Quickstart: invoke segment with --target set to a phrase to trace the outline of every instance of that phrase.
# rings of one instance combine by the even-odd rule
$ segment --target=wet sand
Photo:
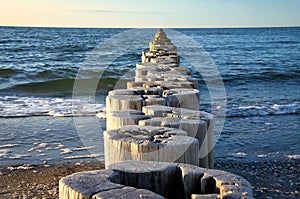
[[[228,171],[241,176],[248,180],[251,184],[253,188],[253,196],[256,198],[276,198],[280,199],[287,198],[300,198],[300,160],[298,159],[294,160],[288,159],[284,161],[275,161],[277,160],[263,162],[253,163],[229,163],[219,162],[215,164],[215,168]]]
[[[0,171],[0,199],[11,198],[20,198],[24,199],[28,198],[43,199],[50,199],[58,198],[58,182],[61,177],[77,172],[81,171],[103,169],[104,167],[103,163],[95,162],[86,162],[82,163],[76,163],[60,165],[45,165],[25,167],[17,169],[7,168]],[[216,162],[215,168],[225,170],[242,176],[248,180],[252,185],[255,198],[300,198],[300,159],[294,160],[288,159],[284,161],[273,161],[253,163],[248,163],[234,162],[230,163],[226,162]]]

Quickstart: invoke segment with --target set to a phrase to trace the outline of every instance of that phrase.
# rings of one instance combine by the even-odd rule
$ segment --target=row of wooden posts
[[[107,129],[104,133],[105,166],[121,161],[132,160],[186,163],[208,168],[213,168],[214,163],[213,146],[213,115],[199,110],[200,93],[198,89],[198,80],[191,77],[191,71],[185,67],[180,67],[180,58],[177,54],[176,46],[174,46],[163,30],[161,29],[156,33],[154,41],[149,43],[149,51],[142,52],[142,63],[136,64],[135,80],[127,83],[127,89],[120,89],[110,91],[106,99],[107,113]]]
[[[112,90],[107,97],[107,129],[104,133],[105,170],[80,172],[61,178],[59,182],[59,199],[85,199],[140,198],[157,199],[161,198],[184,199],[230,198],[235,199],[253,199],[251,184],[242,177],[227,172],[206,168],[213,168],[213,116],[208,113],[199,111],[199,103],[200,93],[197,89],[197,81],[190,77],[190,72],[187,68],[179,67],[179,57],[176,53],[176,48],[166,36],[163,30],[159,30],[154,41],[150,43],[150,51],[143,52],[142,63],[137,65],[135,81],[127,83],[128,89]]]

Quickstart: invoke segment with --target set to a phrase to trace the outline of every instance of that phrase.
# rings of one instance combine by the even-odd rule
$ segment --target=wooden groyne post
[[[202,168],[187,164],[159,162],[131,161],[123,161],[125,162],[111,164],[108,169],[104,170],[89,171],[76,173],[63,178],[59,182],[59,195],[60,199],[102,199],[121,198],[136,199],[140,198],[155,199],[161,199],[165,198],[174,199],[225,199],[253,199],[253,195],[251,185],[248,181],[241,177],[224,171]]]
[[[104,133],[105,163],[107,169],[101,170],[76,173],[60,179],[59,184],[59,199],[85,199],[136,198],[161,199],[165,198],[184,199],[205,199],[210,198],[253,199],[251,184],[243,178],[225,171],[213,170],[213,152],[208,150],[212,148],[213,140],[213,115],[199,110],[199,103],[200,93],[197,89],[197,81],[190,77],[190,72],[187,68],[179,67],[179,57],[176,52],[176,48],[166,36],[161,28],[155,36],[155,40],[150,43],[150,51],[143,52],[142,63],[137,64],[135,81],[127,83],[127,89],[116,90],[110,91],[107,97],[107,129]]]
[[[134,81],[127,83],[127,89],[121,89],[110,91],[106,99],[107,113],[107,129],[104,136],[105,163],[107,167],[113,163],[129,160],[176,162],[186,163],[208,168],[213,168],[214,160],[212,147],[213,143],[213,117],[211,114],[199,111],[200,92],[198,89],[198,82],[195,78],[191,77],[191,71],[185,67],[180,67],[180,58],[177,53],[177,49],[161,28],[155,35],[154,40],[149,43],[149,50],[142,52],[142,63],[136,64],[135,77]],[[185,137],[176,133],[168,134],[169,128],[178,129],[185,132]],[[167,132],[168,136],[164,135],[163,131]]]

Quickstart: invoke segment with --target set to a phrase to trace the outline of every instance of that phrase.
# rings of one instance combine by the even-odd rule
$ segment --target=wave
[[[100,103],[86,102],[86,100],[66,98],[52,97],[29,97],[7,96],[3,96],[5,97],[0,96],[0,118],[18,118],[22,117],[45,116],[60,117],[83,116],[94,116],[98,113],[105,111],[105,106]]]
[[[2,91],[6,91],[8,90],[14,92],[29,92],[33,94],[40,94],[64,92],[71,92],[73,88],[74,82],[76,80],[72,79],[60,79],[56,80],[52,80],[41,82],[34,82],[16,85]]]
[[[270,104],[252,105],[244,106],[232,107],[227,110],[226,116],[229,117],[246,117],[259,116],[278,115],[279,115],[300,114],[300,103],[298,102],[293,102],[295,103],[287,104]]]
[[[285,73],[266,72],[256,73],[251,73],[232,75],[223,75],[223,81],[226,83],[232,83],[244,81],[248,81],[252,82],[261,81],[273,82],[287,80],[299,80],[300,76],[300,71],[294,70],[296,71],[289,71]]]
[[[43,116],[62,117],[81,116],[95,116],[98,114],[105,112],[106,108],[103,102],[88,102],[84,99],[77,98],[75,99],[59,97],[30,97],[8,96],[0,96],[0,118],[11,118],[22,117]],[[287,104],[280,104],[272,103],[274,104],[246,105],[237,106],[233,105],[228,105],[228,108],[226,114],[227,117],[245,117],[260,116],[279,115],[300,114],[300,102],[295,102]]]
[[[221,74],[223,82],[230,85],[239,85],[245,83],[249,84],[250,83],[254,83],[261,82],[259,83],[278,82],[291,81],[300,83],[300,71],[299,67],[295,65],[294,67],[291,67],[287,69],[283,72],[279,72],[269,71],[274,69],[270,68],[258,69],[257,70],[251,69],[252,72],[249,71],[249,68],[238,67],[238,69],[236,66],[231,68],[230,70],[226,69],[222,69]],[[192,75],[193,77],[199,79],[200,84],[205,84],[205,83],[202,76],[201,75],[198,71],[192,70]],[[234,63],[234,64],[239,65],[238,63]]]
[[[13,75],[15,75],[21,73],[21,71],[20,70],[12,69],[6,68],[8,69],[0,69],[0,77],[9,77]]]
[[[275,41],[272,43],[285,44],[299,44],[299,41],[295,41],[283,40],[278,40],[280,41]]]
[[[81,79],[77,80],[74,78],[56,79],[54,80],[42,81],[26,83],[15,85],[8,88],[1,89],[0,91],[4,93],[28,93],[38,95],[49,95],[49,96],[57,94],[62,95],[70,95],[72,94],[75,81],[81,82],[83,86],[84,84],[89,85],[93,82],[98,82],[97,89],[98,90],[111,90],[113,87],[118,81],[118,77],[112,78],[114,77],[104,77],[100,79],[96,78],[92,79]]]
[[[68,68],[60,69],[62,68],[54,70],[49,69],[37,72],[37,73],[32,75],[32,78],[37,79],[45,80],[49,80],[57,78],[74,78],[77,71],[76,69]]]
[[[24,41],[20,39],[1,39],[0,42],[1,44],[12,43],[21,43]]]
[[[55,46],[55,49],[53,46],[47,47],[43,50],[49,51],[50,49],[50,51],[57,50],[61,52],[68,53],[85,52],[89,52],[87,51],[92,50],[92,47],[87,46],[82,44],[83,45],[75,44],[63,44],[61,45]]]

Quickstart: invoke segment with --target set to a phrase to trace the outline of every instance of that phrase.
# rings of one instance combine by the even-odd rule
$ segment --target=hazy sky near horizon
[[[300,26],[300,0],[150,0],[58,0],[0,0],[0,26],[30,26],[53,27],[251,27]]]

